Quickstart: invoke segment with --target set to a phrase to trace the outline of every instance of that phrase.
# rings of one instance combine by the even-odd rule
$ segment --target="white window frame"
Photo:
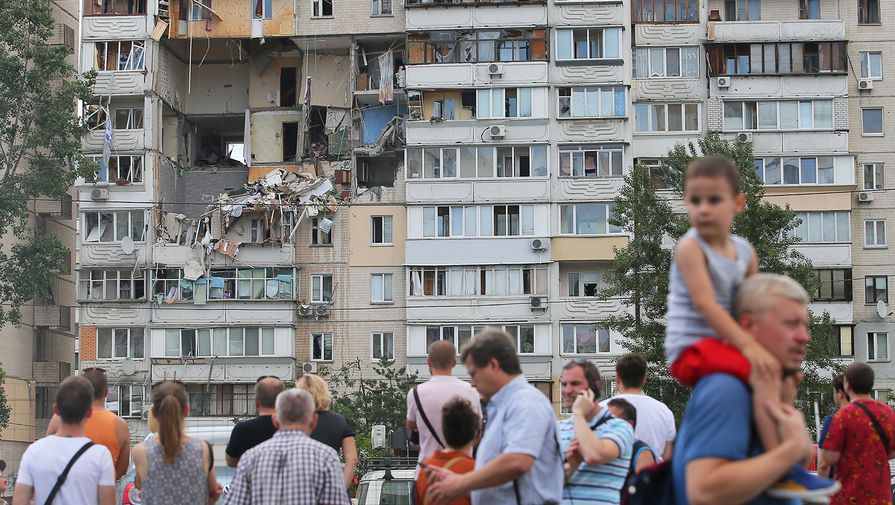
[[[607,26],[605,27],[579,27],[562,29],[558,28],[554,30],[555,34],[555,57],[557,62],[591,60],[612,60],[622,58],[622,52],[621,48],[622,44],[622,27]],[[588,53],[587,57],[581,58],[575,58],[575,31],[586,30],[588,52],[590,51],[592,31],[596,30],[600,30],[599,52],[602,56],[595,56]],[[614,34],[617,38],[615,46],[619,54],[607,55],[607,48],[606,37],[608,33]],[[563,51],[561,39],[566,39],[572,45],[567,48],[569,57],[565,58],[561,56],[561,51]]]
[[[142,209],[130,210],[122,210],[82,211],[82,222],[84,227],[83,234],[83,241],[89,243],[120,243],[123,237],[117,237],[118,229],[118,221],[127,215],[128,219],[127,227],[128,231],[127,235],[136,243],[146,242],[146,228],[145,211]],[[112,227],[112,240],[102,240],[102,231],[97,232],[97,238],[93,240],[90,239],[91,233],[91,228],[87,225],[88,216],[95,215],[97,220],[97,226],[101,231],[100,224],[104,214],[112,216],[112,220],[111,225],[105,224]],[[135,228],[136,224],[134,218],[135,215],[143,215],[143,221],[139,231],[139,237]]]
[[[311,335],[311,349],[310,349],[312,361],[321,362],[330,362],[334,361],[333,357],[334,351],[334,340],[332,332],[313,332]],[[321,339],[320,346],[320,353],[318,356],[315,352],[315,344],[318,338]],[[329,340],[329,355],[326,354],[326,341]]]
[[[792,233],[801,237],[798,230],[803,227],[805,231],[805,239],[800,243],[845,243],[850,242],[850,211],[800,211],[796,213],[796,218],[803,220]],[[829,218],[833,219],[834,240],[823,240],[823,222]],[[821,241],[816,241],[811,240],[813,226],[818,223],[818,218],[821,228]],[[819,217],[812,217],[819,214]],[[844,218],[839,217],[844,214]]]
[[[507,205],[460,206],[426,206],[422,208],[423,224],[423,238],[444,238],[468,236],[497,237],[533,236],[535,232],[535,205],[509,204]],[[506,214],[507,234],[496,234],[495,215],[497,207],[519,207],[519,233],[509,234],[509,213]],[[439,212],[447,209],[445,216],[448,221],[447,227],[438,227]],[[457,235],[454,216],[461,215],[461,233]],[[473,213],[476,218],[468,217],[467,213]],[[474,224],[476,230],[470,230],[470,224]],[[431,223],[431,227],[427,225],[427,221]],[[446,234],[441,233],[446,228]],[[487,229],[482,225],[487,225]]]
[[[888,332],[867,332],[867,361],[889,361],[889,351]],[[885,348],[883,352],[879,352],[881,348]],[[882,342],[884,345],[880,345]]]
[[[85,301],[136,300],[142,300],[146,298],[146,273],[141,270],[135,272],[129,269],[121,270],[109,270],[91,269],[79,271],[79,286],[78,299]],[[108,283],[114,283],[115,297],[111,298],[106,297],[107,289],[111,289]],[[138,298],[134,296],[138,284],[143,284],[143,296]],[[128,290],[132,295],[127,298],[121,298],[122,289],[124,285],[128,286]],[[140,277],[136,277],[135,273],[141,273]]]
[[[462,180],[508,178],[506,175],[502,176],[497,175],[499,148],[494,146],[468,145],[461,147],[411,147],[406,150],[406,179],[414,180],[458,179]],[[545,145],[500,145],[501,149],[512,149],[514,167],[518,159],[526,155],[529,159],[529,176],[521,175],[520,170],[514,169],[510,177],[525,179],[549,177],[549,148]],[[450,158],[444,155],[449,152],[454,152],[454,163],[451,171],[446,174],[445,165],[445,160]],[[411,169],[410,160],[420,163],[418,173]],[[463,165],[471,155],[474,166],[470,167]],[[490,162],[490,166],[479,166],[479,162],[487,158]],[[543,162],[543,171],[537,170],[536,161]],[[488,154],[483,158],[479,156],[479,149]],[[437,166],[430,167],[426,165],[437,162]],[[473,175],[469,175],[470,170]]]
[[[834,102],[829,99],[817,99],[815,100],[735,100],[725,101],[722,105],[722,131],[728,132],[743,131],[769,132],[774,131],[790,131],[794,130],[805,131],[828,131],[834,129],[835,119]],[[784,104],[796,104],[796,128],[781,128],[781,108]],[[762,127],[761,122],[761,108],[774,103],[775,117],[775,127]],[[818,127],[817,103],[829,103],[830,117],[825,119],[829,120],[829,127]],[[728,125],[728,105],[739,104],[739,125]],[[811,125],[803,124],[803,115],[805,115],[805,108],[810,108]],[[754,117],[754,127],[746,127],[746,116]],[[746,113],[747,106],[751,112]]]
[[[764,186],[789,186],[806,185],[810,186],[821,185],[831,185],[835,184],[835,168],[834,161],[832,156],[769,156],[765,157],[755,157],[754,160],[756,171]],[[800,180],[796,183],[785,183],[784,160],[798,159],[799,167],[798,176]],[[767,182],[767,168],[769,160],[776,160],[779,168],[780,176],[780,182]],[[804,166],[807,160],[814,160],[814,168],[815,182],[802,182]],[[826,174],[830,176],[829,182],[820,182],[821,170],[830,170]],[[822,160],[829,165],[820,167]]]
[[[609,329],[600,327],[594,322],[564,322],[560,324],[560,347],[562,355],[594,355],[607,354],[611,352],[611,334]],[[594,328],[595,338],[595,352],[581,352],[579,346],[577,328],[579,326],[589,326]],[[569,352],[566,351],[564,337],[566,327],[573,327],[573,351]],[[601,333],[606,335],[608,342],[608,349],[604,350],[600,350],[600,337]]]
[[[103,52],[104,66],[107,70],[101,70],[95,66],[96,71],[104,72],[143,71],[145,68],[145,45],[143,40],[122,40],[120,41],[108,41],[94,42],[94,65],[96,64],[98,56],[99,46],[103,46]],[[109,46],[117,46],[116,55],[118,55],[118,61],[114,62],[115,69],[109,70]],[[124,44],[131,44],[127,58],[122,65],[121,52],[121,46]]]
[[[334,286],[334,278],[332,274],[311,274],[311,303],[329,303],[332,301],[332,297]],[[329,278],[330,291],[328,298],[325,292],[326,282],[326,278]],[[315,291],[319,293],[320,296],[315,296]]]
[[[681,103],[642,103],[634,104],[635,130],[635,134],[677,134],[701,131],[702,124],[701,109],[701,103],[679,102]],[[670,118],[668,112],[670,106],[681,106],[682,130],[669,130]],[[696,114],[697,122],[696,129],[687,129],[687,107],[696,105]],[[660,129],[653,129],[653,124],[658,122],[657,118],[654,122],[654,117],[657,113],[656,111],[659,106],[663,109],[663,125],[659,125]],[[647,130],[638,130],[638,116],[645,111],[647,115]]]
[[[393,245],[393,237],[394,233],[393,220],[393,215],[375,215],[371,217],[371,245],[380,246],[388,246]],[[377,241],[376,224],[378,220],[379,226],[379,236]]]
[[[476,119],[510,119],[529,118],[533,117],[533,88],[527,87],[521,87],[519,88],[488,88],[476,90]],[[506,92],[508,89],[515,90],[516,96],[515,113],[509,116],[506,114],[507,104],[507,99]],[[528,113],[523,116],[522,109],[522,105],[523,95],[527,95],[528,103]],[[487,98],[489,106],[487,108],[479,106],[483,101],[483,97]],[[500,104],[500,111],[495,111],[496,104]]]
[[[559,225],[560,235],[565,236],[605,236],[618,235],[622,233],[621,228],[610,224],[609,220],[612,214],[613,204],[602,202],[582,202],[571,204],[560,204],[559,215]],[[578,225],[578,207],[583,205],[601,205],[605,207],[605,212],[606,218],[603,223],[606,229],[606,233],[581,234],[577,233]],[[570,219],[572,231],[570,232],[565,231],[563,227],[563,214],[566,212],[571,212]],[[601,224],[597,222],[597,228]]]
[[[106,168],[105,178],[101,178],[102,173],[102,169],[101,165],[102,155],[93,155],[87,156],[100,168],[95,174],[96,183],[104,182],[109,183],[115,183],[118,181],[127,181],[128,184],[139,184],[143,183],[143,156],[138,154],[111,154],[110,159],[110,166],[114,160],[116,176],[120,170],[122,159],[128,159],[130,168],[128,170],[127,177],[123,178],[116,177],[112,178],[112,170],[111,166]]]
[[[136,130],[143,129],[145,125],[144,107],[140,106],[134,107],[116,107],[112,112],[113,124],[113,128],[117,130]],[[123,126],[118,124],[118,116],[120,111],[126,111],[127,115],[127,118]],[[137,123],[139,118],[139,126]]]
[[[105,399],[104,404],[104,408],[123,418],[137,418],[141,417],[143,404],[145,400],[145,389],[143,385],[114,385],[109,387],[109,394]],[[121,412],[121,399],[122,395],[125,391],[127,392],[129,408],[128,412]],[[117,407],[113,408],[109,407],[113,402],[109,397],[111,396],[118,401],[114,401]],[[135,399],[138,399],[138,401],[135,409]]]
[[[311,19],[330,19],[334,17],[334,7],[335,0],[311,0]],[[330,8],[330,14],[324,14],[323,12],[325,3],[329,2]]]
[[[883,66],[882,51],[861,51],[859,54],[859,62],[861,79],[876,80],[883,80]],[[878,58],[879,73],[874,76],[873,69],[874,65],[870,58]]]
[[[626,117],[627,105],[626,88],[622,86],[603,86],[601,87],[561,87],[557,89],[557,117],[561,119],[600,118],[617,118]],[[603,114],[605,90],[609,90],[612,100],[609,106],[612,110],[611,114]],[[623,110],[619,113],[616,109],[616,98],[621,93]],[[595,109],[599,112],[595,115],[586,113],[591,109],[591,101],[596,101]],[[575,97],[580,94],[583,98],[583,104]],[[582,105],[584,110],[579,110]]]
[[[559,178],[605,178],[622,177],[624,173],[624,144],[599,144],[595,145],[567,146],[559,145]],[[587,166],[588,153],[593,153],[592,157],[596,163],[592,171]],[[600,173],[603,166],[601,160],[608,160],[609,168],[609,174]],[[564,161],[568,162],[568,174],[564,169]]]
[[[371,17],[394,16],[393,11],[393,0],[371,0]],[[385,7],[387,3],[388,7],[387,12]]]
[[[598,271],[568,271],[566,277],[568,285],[567,294],[568,297],[592,297],[596,295],[600,292],[600,288],[602,272]],[[585,284],[594,284],[594,294],[590,295],[586,294]],[[576,281],[577,287],[576,294],[572,294],[572,277],[576,275]],[[592,276],[596,279],[592,282],[584,280],[584,276]]]
[[[409,297],[459,297],[482,296],[517,296],[548,295],[549,269],[544,265],[532,265],[493,265],[471,266],[422,266],[409,267],[408,271]],[[432,294],[425,294],[425,281],[427,274],[432,276]],[[529,282],[526,286],[525,279],[527,274]]]
[[[862,164],[862,170],[863,188],[865,191],[880,190],[885,190],[885,163],[881,162],[866,162]],[[870,167],[871,178],[867,178],[868,172],[868,167]]]
[[[394,340],[394,332],[390,331],[375,331],[371,333],[371,362],[378,363],[384,358],[392,362],[395,358]],[[378,356],[376,351],[378,342],[379,351]],[[389,356],[388,353],[389,349],[391,351]],[[386,344],[390,341],[390,345]]]
[[[514,343],[518,355],[530,355],[535,354],[536,336],[535,326],[532,324],[505,324],[499,326],[501,330],[509,334]],[[523,328],[530,329],[532,338],[531,343],[531,350],[524,350],[522,344],[522,334]]]
[[[885,114],[884,107],[862,107],[861,110],[862,136],[885,136]],[[881,130],[878,132],[867,132],[865,127],[866,121],[865,123],[864,112],[875,111],[873,110],[878,110],[880,114],[881,118],[880,123]]]
[[[691,46],[657,47],[643,46],[634,48],[633,61],[635,63],[634,76],[635,79],[660,78],[669,78],[673,79],[684,78],[699,78],[699,46]],[[668,75],[668,71],[669,51],[678,50],[679,75]],[[689,52],[696,51],[695,68],[685,68],[685,51]],[[652,53],[662,51],[662,68],[657,70],[653,66]],[[646,55],[646,65],[645,74],[636,64],[638,60],[638,52]]]
[[[183,331],[192,331],[196,357],[240,357],[277,356],[276,328],[268,326],[250,326],[244,327],[239,326],[235,327],[169,328],[165,330],[165,357],[184,357],[183,341],[184,337]],[[249,337],[248,330],[256,330],[258,354],[246,354],[246,343]],[[169,352],[168,337],[172,337],[176,334],[178,351],[176,355]],[[239,342],[240,350],[238,353],[233,345],[234,338]],[[203,340],[207,340],[207,352],[203,351]],[[265,352],[265,340],[269,344],[270,352]]]
[[[875,249],[887,248],[887,225],[885,219],[874,219],[872,220],[864,220],[864,235],[865,233],[864,248],[866,249],[877,248]]]
[[[394,277],[393,273],[373,273],[371,276],[371,303],[388,304],[394,303]],[[377,284],[377,278],[378,280],[378,287]]]
[[[119,360],[124,358],[139,359],[145,359],[146,355],[146,332],[144,328],[140,327],[118,327],[114,328],[104,327],[100,327],[96,329],[96,360]],[[126,332],[127,344],[126,342],[127,350],[126,354],[120,354],[116,353],[115,339],[119,332]],[[109,338],[110,352],[110,356],[100,356],[100,341],[105,338]],[[142,347],[136,346],[132,341],[132,335],[136,329],[142,334]],[[133,352],[139,349],[139,353]]]

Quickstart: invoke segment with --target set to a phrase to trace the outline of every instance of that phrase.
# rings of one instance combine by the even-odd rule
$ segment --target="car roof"
[[[392,469],[391,472],[394,480],[413,480],[415,471],[412,469]],[[385,470],[376,470],[365,473],[360,480],[361,483],[379,480],[384,480],[385,474]]]

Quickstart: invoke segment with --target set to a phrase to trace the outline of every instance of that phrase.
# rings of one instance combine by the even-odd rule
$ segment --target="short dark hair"
[[[474,439],[476,432],[480,427],[480,417],[473,409],[468,400],[458,398],[445,404],[442,410],[442,427],[446,445],[457,450],[465,446]]]
[[[695,159],[688,165],[685,177],[685,183],[690,180],[698,177],[719,178],[723,178],[729,183],[734,194],[738,196],[741,192],[740,174],[736,166],[729,158],[719,155],[709,155]]]
[[[624,386],[628,388],[638,388],[642,386],[646,375],[647,367],[646,360],[638,354],[634,353],[630,353],[620,357],[616,364],[616,376],[618,381]]]
[[[491,359],[496,359],[501,370],[507,374],[514,375],[522,373],[519,359],[515,349],[515,344],[507,333],[495,328],[488,328],[474,336],[472,340],[463,348],[461,359],[465,363],[469,358],[476,367],[486,367]]]
[[[838,374],[832,378],[832,385],[835,392],[845,392],[844,385],[844,374]]]
[[[92,368],[83,371],[81,375],[92,384],[94,399],[97,400],[102,399],[106,393],[108,385],[107,377],[105,371],[97,368]]]
[[[591,361],[586,358],[569,359],[563,366],[563,370],[568,370],[576,366],[581,367],[587,381],[588,385],[595,385],[599,388],[602,388],[601,379],[598,367]]]
[[[432,343],[428,348],[428,358],[433,368],[440,370],[450,369],[456,357],[456,350],[453,344],[447,340],[440,340]]]
[[[56,405],[63,424],[74,425],[79,424],[85,417],[93,402],[94,387],[86,378],[79,376],[72,376],[67,378],[58,386],[56,394]]]
[[[607,404],[607,406],[620,408],[622,412],[620,418],[626,421],[630,421],[636,429],[637,417],[636,408],[631,403],[624,399],[620,398],[612,398]]]
[[[870,394],[872,390],[874,382],[874,371],[870,366],[864,363],[857,362],[850,365],[844,373],[845,378],[854,392],[858,394]]]
[[[255,398],[257,398],[260,406],[264,408],[272,409],[275,408],[275,402],[278,395],[284,391],[285,387],[282,381],[275,377],[266,377],[261,379],[255,384],[254,391]]]

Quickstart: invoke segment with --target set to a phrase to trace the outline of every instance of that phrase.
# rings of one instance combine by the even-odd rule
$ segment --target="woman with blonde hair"
[[[316,374],[303,374],[296,383],[297,387],[310,393],[314,400],[318,417],[317,424],[311,434],[311,438],[332,447],[338,453],[341,448],[345,462],[343,473],[346,489],[352,484],[358,460],[355,438],[356,433],[350,422],[344,416],[329,411],[332,398],[325,381]]]
[[[135,486],[141,490],[143,505],[191,505],[205,503],[214,504],[221,493],[222,487],[218,484],[213,467],[213,453],[209,444],[187,436],[184,432],[184,419],[189,413],[188,397],[183,383],[178,381],[164,381],[154,385],[151,394],[152,403],[151,414],[155,419],[158,427],[158,438],[134,446],[133,457],[136,471]]]

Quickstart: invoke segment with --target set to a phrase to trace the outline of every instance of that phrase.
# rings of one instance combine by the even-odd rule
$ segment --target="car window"
[[[393,480],[384,482],[382,488],[379,505],[411,505],[412,481],[397,481]]]
[[[366,500],[369,484],[367,483],[362,483],[358,485],[356,496],[358,505],[366,505]]]

